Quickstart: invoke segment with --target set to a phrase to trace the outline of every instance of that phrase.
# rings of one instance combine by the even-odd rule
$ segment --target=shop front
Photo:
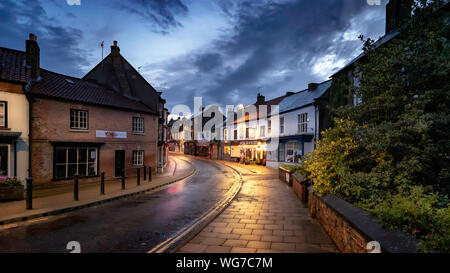
[[[264,165],[265,167],[266,161],[266,143],[263,141],[258,141],[254,140],[256,141],[242,141],[240,145],[239,146],[240,158],[240,162],[246,164],[251,164]]]
[[[295,164],[300,164],[304,155],[309,151],[308,147],[313,145],[313,135],[300,135],[294,136],[284,137],[280,138],[278,153],[278,162],[288,163]]]

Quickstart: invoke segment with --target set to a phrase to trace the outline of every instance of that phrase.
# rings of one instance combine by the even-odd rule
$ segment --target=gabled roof
[[[0,80],[16,82],[24,84],[28,83],[31,77],[31,68],[26,65],[26,52],[11,49],[0,47]]]
[[[156,113],[139,101],[128,98],[114,91],[94,82],[56,73],[41,68],[40,72],[41,80],[33,83],[29,89],[29,93],[35,95],[78,102],[98,105],[124,109],[140,112],[155,114]]]
[[[279,113],[282,113],[291,111],[311,104],[317,99],[323,95],[330,87],[332,82],[333,81],[329,80],[318,85],[315,89],[311,91],[307,89],[294,94],[282,100],[279,104]]]
[[[126,93],[126,90],[122,90],[124,85],[128,86],[130,90],[129,96],[140,98],[148,107],[157,112],[157,102],[165,103],[166,101],[160,97],[163,92],[158,92],[119,52],[118,58],[113,59],[113,54],[110,53],[99,63],[83,77],[84,80],[93,79],[100,83],[108,86],[119,93]]]

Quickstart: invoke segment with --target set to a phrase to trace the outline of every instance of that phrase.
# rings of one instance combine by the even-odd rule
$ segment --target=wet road
[[[235,174],[230,168],[211,162],[180,156],[179,158],[186,159],[193,163],[198,172],[193,176],[171,185],[158,192],[145,194],[81,210],[32,222],[27,222],[16,227],[6,228],[0,228],[0,252],[69,252],[66,248],[68,241],[78,241],[81,246],[81,252],[146,252],[190,223],[221,200],[234,182]]]

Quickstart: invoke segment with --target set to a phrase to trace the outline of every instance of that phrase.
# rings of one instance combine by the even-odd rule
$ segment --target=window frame
[[[54,146],[53,163],[53,181],[64,180],[68,180],[73,179],[75,174],[78,174],[80,178],[86,178],[97,177],[99,176],[100,156],[100,147],[94,146],[81,146],[78,145],[74,146]],[[57,150],[65,150],[65,163],[57,163]],[[76,150],[76,163],[69,163],[69,152],[70,148]],[[65,173],[64,177],[57,177],[57,166],[65,166]],[[79,162],[80,158],[80,149],[86,149],[86,162]],[[73,176],[69,176],[69,164],[76,164],[76,170]],[[82,163],[86,165],[85,175],[81,176],[79,173],[79,167]],[[91,150],[95,150],[95,159],[93,162],[89,162],[89,153],[93,151]],[[94,169],[94,174],[89,176],[89,165],[93,163]]]
[[[85,131],[89,130],[89,112],[88,110],[76,109],[70,109],[70,129],[72,130],[76,130]],[[80,113],[83,113],[81,112],[86,113],[86,127],[81,127],[81,118]],[[78,123],[78,127],[72,126],[72,119],[74,111],[76,114],[77,112]],[[75,124],[75,121],[74,122]]]
[[[8,128],[8,102],[6,101],[0,101],[0,104],[4,104],[4,125],[0,125],[0,128]]]
[[[266,128],[265,130],[266,126],[265,125],[261,125],[260,128],[260,133],[259,131],[260,137],[265,137],[265,132]]]
[[[135,134],[145,134],[145,121],[144,117],[133,116],[132,119],[132,132]],[[138,131],[138,128],[139,130],[141,126],[142,127],[142,131]],[[139,124],[138,121],[141,121],[142,123],[143,124]]]
[[[132,153],[132,165],[134,168],[138,167],[142,167],[144,166],[145,152],[144,150],[133,150]],[[139,156],[138,155],[142,157],[143,158],[135,158],[135,156]],[[139,159],[140,160],[142,161],[140,165],[139,163]]]
[[[285,121],[284,117],[280,117],[280,134],[284,134],[285,124],[284,125]]]
[[[309,132],[308,131],[308,113],[300,113],[302,114],[298,114],[298,118],[297,125],[298,133],[300,134]]]

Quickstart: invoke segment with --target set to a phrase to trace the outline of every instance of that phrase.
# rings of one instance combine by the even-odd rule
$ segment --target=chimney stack
[[[36,35],[30,32],[29,37],[29,38],[26,42],[26,63],[31,69],[31,76],[33,80],[38,80],[40,76],[40,49],[38,44],[36,40]]]
[[[257,99],[257,104],[260,104],[265,102],[265,96],[263,96],[259,93],[258,92]]]
[[[120,54],[120,49],[117,44],[119,43],[117,41],[113,41],[113,45],[111,47],[111,52],[113,55],[117,55]]]
[[[412,7],[414,0],[390,0],[386,7],[386,34],[387,34],[396,29],[400,27],[407,18],[411,17]]]
[[[319,84],[317,83],[309,83],[308,85],[308,89],[309,91],[313,91],[317,88]]]

